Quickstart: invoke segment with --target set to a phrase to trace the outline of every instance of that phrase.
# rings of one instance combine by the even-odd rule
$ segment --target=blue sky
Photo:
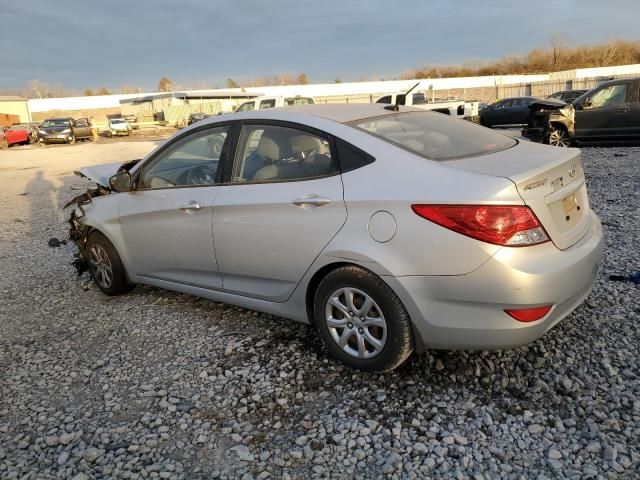
[[[228,76],[240,80],[283,73],[305,72],[313,82],[331,82],[336,76],[345,81],[369,78],[392,78],[407,69],[428,64],[446,65],[524,53],[535,47],[547,46],[549,35],[562,32],[573,44],[592,43],[617,38],[640,39],[638,23],[640,4],[639,0],[596,1],[588,0],[504,1],[465,0],[383,1],[343,0],[272,0],[268,1],[222,0],[108,0],[104,1],[80,0],[0,0],[0,89],[17,88],[34,79],[75,89],[104,86],[117,90],[126,84],[154,90],[160,76],[169,76],[175,83],[221,85]]]

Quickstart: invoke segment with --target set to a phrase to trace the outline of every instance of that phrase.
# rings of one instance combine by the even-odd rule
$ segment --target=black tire
[[[332,271],[321,281],[316,290],[314,300],[314,314],[315,322],[321,337],[330,354],[349,366],[356,369],[375,372],[384,372],[392,370],[400,365],[410,356],[414,349],[414,342],[409,315],[400,300],[390,287],[378,277],[364,268],[352,265],[340,267]],[[371,358],[359,358],[349,353],[339,346],[332,334],[328,325],[326,315],[330,298],[333,294],[343,288],[358,290],[369,296],[376,304],[374,308],[379,307],[380,313],[386,324],[386,340],[381,350]],[[353,326],[348,328],[359,330],[362,334],[362,329]],[[347,329],[341,329],[343,336]],[[369,334],[371,327],[366,327]]]
[[[116,250],[109,240],[101,232],[95,231],[90,234],[85,247],[85,259],[87,260],[91,277],[102,292],[107,295],[112,296],[119,295],[127,293],[133,289],[134,285],[129,284],[125,271],[120,258]],[[97,266],[98,257],[97,253],[103,258],[106,253],[107,261],[111,273],[109,282],[100,272],[101,269]]]
[[[573,143],[571,138],[568,132],[567,128],[562,125],[556,124],[552,124],[549,129],[549,133],[544,142],[544,143],[562,148],[571,147]]]

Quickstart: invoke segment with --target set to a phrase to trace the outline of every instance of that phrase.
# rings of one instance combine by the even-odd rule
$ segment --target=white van
[[[242,103],[235,109],[235,112],[251,111],[256,110],[262,110],[272,108],[288,106],[306,105],[315,103],[313,97],[305,97],[297,96],[293,97],[277,96],[260,96]]]

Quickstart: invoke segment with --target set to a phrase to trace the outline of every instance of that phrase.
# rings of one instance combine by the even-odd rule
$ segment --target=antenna
[[[393,111],[399,111],[398,98],[399,100],[400,95],[397,94],[395,104],[386,106],[383,108],[385,109]],[[403,94],[405,98],[421,83],[417,82],[416,84]]]

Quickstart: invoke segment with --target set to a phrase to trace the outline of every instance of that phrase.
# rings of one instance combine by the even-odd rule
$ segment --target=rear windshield
[[[349,124],[353,126],[405,149],[429,159],[441,161],[465,157],[489,154],[513,147],[517,142],[512,138],[464,120],[438,113],[425,111],[426,112],[410,112],[387,115],[354,121]]]

